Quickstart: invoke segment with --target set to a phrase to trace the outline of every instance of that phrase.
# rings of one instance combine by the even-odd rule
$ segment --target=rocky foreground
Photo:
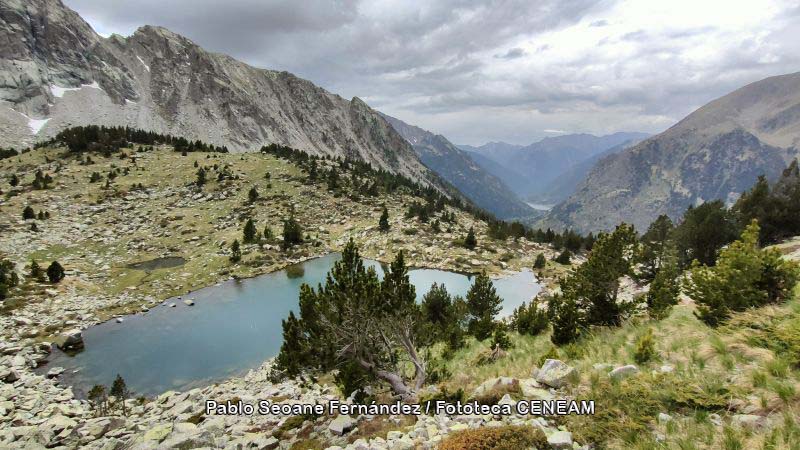
[[[241,449],[308,448],[391,449],[434,448],[449,433],[483,426],[530,425],[543,430],[552,448],[577,448],[569,432],[558,428],[547,418],[514,414],[509,416],[476,415],[364,416],[311,417],[298,420],[298,416],[252,415],[205,415],[205,400],[240,402],[254,404],[261,400],[284,404],[325,404],[332,400],[344,401],[328,386],[294,380],[275,384],[269,381],[270,361],[241,378],[234,378],[220,384],[179,393],[171,391],[150,400],[127,399],[127,414],[97,415],[89,401],[74,398],[71,391],[57,386],[52,373],[46,375],[36,374],[31,370],[46,354],[46,350],[2,346],[0,350],[5,354],[0,361],[0,444],[4,448],[87,448],[96,449],[217,448]],[[549,360],[541,370],[534,369],[535,379],[499,378],[488,380],[478,387],[473,395],[479,396],[493,390],[512,387],[519,388],[524,398],[551,400],[560,394],[555,387],[564,386],[574,370],[557,360]],[[515,404],[510,395],[506,394],[497,404]]]

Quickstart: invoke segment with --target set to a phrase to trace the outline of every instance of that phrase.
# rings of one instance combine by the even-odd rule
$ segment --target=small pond
[[[331,254],[283,270],[249,279],[228,281],[187,294],[183,299],[194,299],[194,306],[187,306],[178,298],[170,299],[146,313],[124,317],[122,324],[112,320],[83,331],[85,350],[71,357],[56,349],[42,370],[58,366],[67,368],[60,381],[73,386],[77,395],[82,396],[95,384],[110,385],[117,373],[124,377],[129,388],[137,395],[156,395],[169,390],[180,390],[207,385],[258,367],[263,361],[276,355],[282,342],[281,321],[293,310],[297,313],[298,297],[301,284],[308,283],[316,288],[341,255]],[[504,300],[501,315],[508,315],[520,304],[533,298],[540,290],[532,272],[524,271],[509,277],[493,280],[498,293]],[[432,269],[415,269],[408,272],[420,300],[434,282],[444,283],[450,293],[464,296],[475,277]],[[384,271],[377,261],[365,260],[365,265],[374,267],[381,277]]]

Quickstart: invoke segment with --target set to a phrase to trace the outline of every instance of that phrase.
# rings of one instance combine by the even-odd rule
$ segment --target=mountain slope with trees
[[[731,204],[763,174],[771,181],[776,179],[792,159],[797,156],[800,139],[800,115],[795,113],[800,106],[800,72],[765,79],[743,87],[700,108],[666,131],[622,152],[606,157],[596,165],[570,198],[555,207],[542,224],[557,227],[571,227],[585,231],[609,230],[622,221],[632,223],[640,230],[662,213],[676,219],[687,206],[718,199]]]
[[[502,219],[517,218],[528,218],[535,215],[535,211],[522,201],[498,178],[475,162],[468,154],[451,143],[443,136],[435,134],[392,117],[384,115],[387,121],[411,144],[423,163],[441,176],[477,205]]]

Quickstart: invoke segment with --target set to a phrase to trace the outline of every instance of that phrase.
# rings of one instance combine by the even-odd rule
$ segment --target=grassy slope
[[[65,156],[64,148],[37,149],[20,156],[0,161],[0,187],[5,194],[0,206],[0,226],[4,227],[0,245],[0,253],[15,262],[20,273],[27,274],[29,261],[34,258],[44,267],[56,258],[68,271],[68,277],[57,286],[26,281],[5,306],[15,309],[29,302],[45,305],[46,290],[100,298],[100,307],[93,310],[99,320],[214,283],[231,276],[247,277],[280,269],[293,261],[338,250],[350,236],[361,246],[362,255],[388,262],[402,248],[410,265],[465,271],[485,270],[495,274],[530,266],[542,246],[527,242],[502,244],[486,238],[486,225],[457,210],[457,224],[443,224],[443,233],[432,233],[430,225],[403,218],[408,204],[417,198],[399,193],[355,200],[329,192],[323,183],[309,184],[305,173],[287,161],[263,154],[221,154],[191,153],[184,157],[166,147],[143,153],[126,150],[127,158],[92,155],[95,164],[81,165],[77,157]],[[268,224],[276,236],[280,236],[283,220],[293,211],[312,241],[288,252],[280,251],[277,239],[266,246],[244,245],[242,262],[234,265],[228,261],[228,249],[233,239],[241,239],[245,218],[254,217],[259,232]],[[214,199],[199,199],[193,183],[196,178],[195,162],[202,166],[229,165],[238,179],[219,184],[215,172],[211,171],[201,193]],[[130,264],[167,255],[179,255],[187,260],[184,266],[147,272],[126,267]],[[52,213],[51,219],[37,222],[40,232],[32,233],[20,215],[25,205]],[[454,245],[455,240],[464,236],[471,225],[475,227],[480,246],[474,252]],[[54,177],[54,188],[34,191],[30,185],[38,168]],[[383,202],[390,208],[391,232],[379,233],[377,224]],[[129,174],[116,177],[109,190],[105,188],[105,175],[113,168],[129,169]],[[261,197],[255,204],[248,204],[247,192],[256,185]],[[9,190],[8,179],[14,172],[22,179],[19,187]],[[104,176],[101,182],[88,183],[93,171]],[[147,195],[131,188],[141,183]],[[67,307],[74,310],[82,306],[77,301]]]
[[[716,330],[709,328],[693,316],[694,305],[688,298],[673,309],[669,317],[661,321],[634,318],[620,328],[599,330],[578,344],[559,349],[560,358],[578,369],[581,381],[569,389],[568,394],[580,399],[596,399],[597,416],[588,417],[567,417],[562,420],[580,443],[594,442],[610,448],[641,448],[800,449],[800,297],[799,288],[793,300],[783,305],[767,307],[739,314],[727,325]],[[472,341],[446,364],[453,376],[443,384],[452,391],[463,387],[468,396],[483,380],[499,376],[529,378],[539,359],[552,347],[548,334],[532,337],[511,333],[515,346],[506,357],[490,365],[477,366],[473,363],[488,350],[488,341],[481,343]],[[606,375],[607,370],[595,369],[594,364],[605,363],[615,366],[634,364],[635,341],[651,326],[656,337],[657,359],[640,366],[641,374],[621,382],[611,382]],[[771,425],[766,429],[748,430],[730,425],[733,414],[752,414],[769,417]],[[665,423],[659,423],[658,413],[667,413],[675,419]],[[661,367],[668,365],[675,369],[672,373],[661,373]],[[715,412],[723,418],[719,427],[713,423]],[[797,249],[796,242],[780,246],[785,249]]]

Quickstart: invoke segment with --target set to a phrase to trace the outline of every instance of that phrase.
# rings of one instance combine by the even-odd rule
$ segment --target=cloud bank
[[[207,49],[229,54],[254,66],[291,71],[347,98],[357,95],[381,111],[448,137],[452,142],[474,144],[497,140],[525,145],[557,130],[601,134],[619,131],[661,132],[697,107],[736,88],[766,77],[800,70],[800,44],[796,32],[800,23],[800,7],[792,0],[730,1],[721,0],[653,2],[614,0],[509,0],[483,1],[317,0],[297,1],[227,0],[64,0],[102,34],[117,33],[127,35],[143,24],[160,25],[186,36]]]

